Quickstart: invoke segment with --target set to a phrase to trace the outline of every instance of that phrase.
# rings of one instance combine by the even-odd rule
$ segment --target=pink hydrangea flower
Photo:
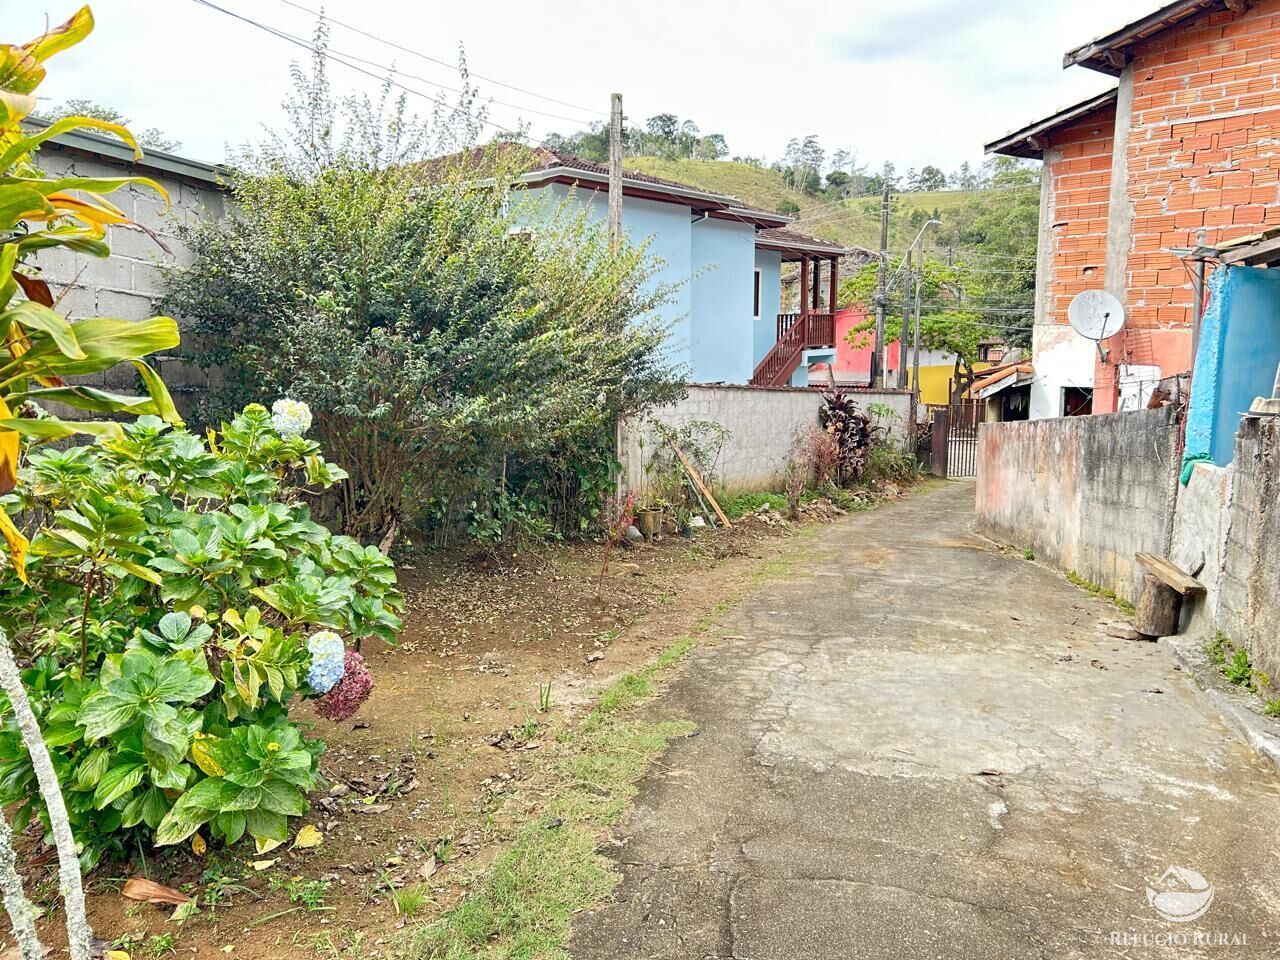
[[[341,679],[325,694],[317,700],[317,711],[322,717],[334,721],[342,721],[354,715],[370,694],[373,686],[372,676],[361,655],[353,651],[347,651],[345,655],[345,672]]]

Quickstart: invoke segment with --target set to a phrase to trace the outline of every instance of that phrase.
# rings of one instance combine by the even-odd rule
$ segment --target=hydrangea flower
[[[341,637],[332,631],[318,631],[307,640],[307,648],[311,655],[311,661],[307,675],[307,683],[320,694],[327,694],[345,675],[345,650]]]
[[[373,685],[372,676],[359,653],[349,650],[345,655],[345,673],[341,680],[317,702],[317,711],[321,716],[333,721],[345,720],[354,714],[369,696]]]
[[[308,405],[304,402],[283,397],[272,404],[272,424],[281,436],[287,438],[301,437],[308,431],[312,423],[312,414]]]

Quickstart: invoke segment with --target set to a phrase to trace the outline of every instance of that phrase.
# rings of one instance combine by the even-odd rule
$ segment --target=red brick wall
[[[1133,207],[1133,241],[1128,260],[1129,325],[1150,330],[1189,328],[1192,321],[1192,286],[1179,259],[1163,250],[1216,242],[1256,232],[1280,220],[1280,0],[1257,0],[1240,16],[1225,10],[1199,16],[1158,35],[1137,49],[1133,62],[1134,93],[1128,150],[1128,195]]]
[[[1067,323],[1067,309],[1072,298],[1084,289],[1101,289],[1105,273],[1107,225],[1115,115],[1114,106],[1107,106],[1061,130],[1055,131],[1046,151],[1046,167],[1044,173],[1051,181],[1050,205],[1047,211],[1052,227],[1052,251],[1045,322]]]

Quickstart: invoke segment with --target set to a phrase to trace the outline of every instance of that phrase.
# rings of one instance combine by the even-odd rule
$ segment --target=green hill
[[[829,240],[873,249],[879,246],[880,197],[862,197],[842,200],[829,194],[810,195],[788,188],[780,172],[731,161],[711,161],[640,156],[626,158],[625,166],[647,174],[689,184],[710,191],[733,195],[749,205],[776,211],[787,199],[801,209],[793,229]],[[976,196],[966,190],[895,194],[890,229],[890,249],[901,249],[911,241],[915,232],[910,223],[912,213],[918,210],[928,215],[938,212],[945,221],[947,213]]]

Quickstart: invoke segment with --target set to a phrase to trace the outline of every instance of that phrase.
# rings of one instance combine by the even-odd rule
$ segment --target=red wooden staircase
[[[835,315],[831,313],[778,314],[777,321],[777,340],[774,346],[757,365],[750,381],[751,386],[782,386],[787,384],[798,365],[805,350],[820,348],[833,348],[835,344]]]

